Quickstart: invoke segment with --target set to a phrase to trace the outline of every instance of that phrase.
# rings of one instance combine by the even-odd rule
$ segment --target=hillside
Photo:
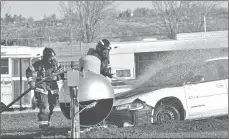
[[[148,37],[160,39],[168,39],[167,34],[168,34],[162,26],[162,23],[159,22],[158,18],[154,17],[132,17],[128,19],[116,19],[93,41],[96,42],[102,38],[107,38],[112,41],[136,41],[141,40]],[[5,38],[10,39],[25,38],[17,41],[17,45],[25,44],[31,46],[35,46],[42,42],[42,46],[48,46],[49,42],[54,43],[67,41],[68,37],[68,34],[63,26],[48,26],[43,28],[22,26],[7,25],[2,28],[1,35],[4,40]],[[228,16],[222,15],[224,16],[216,16],[207,17],[206,20],[207,31],[213,31],[228,30]],[[190,28],[180,25],[178,33],[186,33],[191,32]],[[43,37],[40,41],[37,37]]]

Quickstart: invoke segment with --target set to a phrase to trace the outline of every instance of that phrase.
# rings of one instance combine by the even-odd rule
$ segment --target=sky
[[[1,16],[4,16],[6,12],[7,12],[13,15],[14,14],[20,15],[18,14],[20,14],[25,17],[32,17],[36,20],[44,19],[43,18],[46,13],[46,16],[50,15],[54,13],[58,16],[56,17],[60,17],[59,10],[59,1],[7,1],[5,8],[5,9],[1,14]],[[117,8],[117,10],[121,10],[132,9],[132,10],[139,7],[152,8],[152,2],[150,1],[116,1],[118,5]],[[224,2],[221,6],[226,7],[228,7],[228,1]]]
[[[39,20],[43,18],[45,13],[47,17],[49,15],[50,15],[54,13],[59,17],[59,1],[7,1],[5,10],[1,14],[1,16],[4,16],[6,12],[10,13],[11,14],[20,14],[25,17],[29,17],[32,16],[35,20]],[[134,9],[138,7],[142,7],[151,8],[152,2],[150,1],[117,1],[118,6],[117,9],[119,10]]]

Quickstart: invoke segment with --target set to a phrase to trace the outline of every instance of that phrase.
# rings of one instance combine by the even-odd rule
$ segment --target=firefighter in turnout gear
[[[57,82],[59,80],[63,80],[64,78],[64,74],[63,74],[56,76],[49,80],[35,87],[35,83],[41,80],[46,77],[50,77],[51,76],[59,70],[62,68],[58,65],[58,64],[55,58],[55,53],[53,49],[49,48],[45,48],[43,51],[43,55],[42,59],[37,61],[31,65],[31,66],[26,69],[26,76],[28,80],[28,82],[30,86],[34,91],[34,99],[37,103],[37,107],[39,108],[39,112],[37,116],[38,118],[39,123],[39,127],[44,130],[46,130],[50,129],[50,120],[52,113],[53,115],[53,110],[59,96],[59,90]],[[33,80],[34,76],[34,72],[36,75],[35,80]]]
[[[113,74],[112,75],[111,70],[109,66],[110,62],[109,57],[109,53],[111,48],[110,46],[110,42],[106,39],[102,39],[104,40],[100,40],[96,46],[96,49],[92,48],[89,49],[87,55],[93,55],[97,57],[101,60],[101,64],[100,73],[101,74],[106,77],[112,78]]]

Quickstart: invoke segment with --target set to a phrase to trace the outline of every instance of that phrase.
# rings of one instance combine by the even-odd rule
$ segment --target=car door
[[[217,59],[215,60],[206,62],[205,64],[206,66],[205,82],[209,84],[208,90],[204,91],[205,92],[200,92],[200,98],[202,98],[203,96],[204,100],[202,101],[206,101],[206,108],[210,110],[203,114],[203,116],[214,116],[223,114],[227,114],[228,110],[228,93],[226,81],[228,77],[228,59]]]
[[[223,96],[226,97],[222,100],[224,100],[223,103],[219,103],[223,106],[221,106],[224,114],[228,114],[228,58],[224,58],[226,59],[222,59],[217,61],[219,72],[220,76],[219,74],[221,80],[225,81],[224,82],[225,93],[223,93]]]
[[[192,79],[197,79],[192,81],[184,86],[186,94],[186,97],[188,109],[190,117],[196,118],[201,117],[213,116],[215,115],[224,114],[228,103],[227,94],[226,83],[225,81],[220,75],[218,60],[206,62],[205,63],[198,66],[193,69],[193,74]]]

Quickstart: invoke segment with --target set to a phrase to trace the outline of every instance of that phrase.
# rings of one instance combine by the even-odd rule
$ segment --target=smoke
[[[146,82],[150,80],[150,81],[159,80],[154,78],[153,76],[163,69],[168,68],[168,67],[177,65],[186,64],[186,65],[193,64],[201,62],[210,58],[215,58],[221,56],[227,56],[228,54],[228,48],[226,48],[226,51],[222,49],[217,49],[199,50],[201,49],[195,50],[175,51],[171,51],[166,53],[153,61],[148,66],[143,69],[145,69],[141,75],[134,81],[128,81],[124,82],[127,84],[131,84],[132,85],[134,89],[138,88],[145,84]],[[179,72],[182,76],[182,73],[185,77],[184,73],[188,73],[184,70],[191,70],[188,66],[185,68],[180,68],[182,69],[175,72]],[[167,78],[173,77],[171,76],[164,76]]]

